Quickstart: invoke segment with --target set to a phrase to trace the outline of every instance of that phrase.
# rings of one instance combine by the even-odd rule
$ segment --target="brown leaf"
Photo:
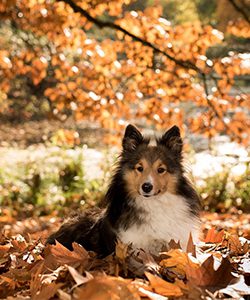
[[[185,276],[186,272],[186,269],[188,265],[192,266],[193,269],[198,268],[198,264],[196,264],[192,261],[190,259],[188,256],[188,254],[183,252],[182,250],[176,249],[171,249],[171,250],[163,254],[167,256],[167,257],[160,262],[160,266],[167,268],[169,268],[176,273],[182,276]]]
[[[234,255],[239,255],[244,254],[243,247],[240,241],[238,236],[236,235],[230,235],[228,239],[228,247],[230,251],[231,254]]]
[[[88,261],[88,253],[83,247],[76,243],[73,243],[73,251],[68,250],[68,249],[58,242],[56,240],[56,245],[49,245],[49,248],[52,255],[58,263],[71,265],[80,264],[86,266],[86,265]]]
[[[52,298],[56,293],[58,289],[62,286],[63,286],[63,283],[58,283],[52,282],[52,283],[44,285],[43,284],[39,292],[34,295],[33,294],[32,300],[48,300]]]
[[[34,269],[34,274],[33,272],[30,284],[30,291],[32,299],[38,294],[40,290],[42,285],[41,281],[41,277],[42,271],[44,267],[44,262],[42,261],[40,262],[38,262]]]
[[[212,227],[207,233],[206,237],[204,241],[206,243],[221,243],[223,240],[224,234],[224,230],[222,230],[218,232],[215,229],[215,227]]]
[[[11,242],[12,246],[16,249],[20,251],[24,251],[27,247],[27,244],[24,238],[19,234],[16,238],[17,239],[13,239]]]
[[[193,257],[194,256],[196,259],[196,248],[193,242],[192,234],[190,233],[188,242],[186,251],[187,253],[191,253]]]
[[[204,287],[224,287],[228,285],[231,281],[231,280],[235,278],[232,274],[233,268],[232,270],[232,266],[230,262],[227,258],[223,258],[219,267],[216,271],[214,268],[214,257],[211,255],[205,260],[199,268],[193,268],[191,265],[187,265],[186,273],[187,277],[188,280],[193,284],[197,286]]]
[[[58,289],[57,293],[59,297],[60,300],[71,300],[72,299],[71,295],[67,293],[61,289]]]
[[[0,258],[4,257],[9,251],[11,246],[10,244],[5,244],[7,245],[0,245]]]
[[[175,240],[171,239],[169,243],[168,244],[170,249],[181,249],[181,246],[179,240],[176,244]]]
[[[148,272],[145,272],[145,274],[149,281],[151,286],[155,292],[161,295],[166,296],[173,296],[178,297],[184,294],[182,292],[180,288],[180,287],[172,283],[170,283],[157,276],[154,275]]]
[[[116,256],[119,260],[123,262],[126,259],[128,250],[128,244],[124,244],[120,241],[118,240],[117,244],[116,242],[115,252]]]
[[[140,300],[140,296],[138,294],[137,289],[132,285],[130,280],[126,280],[119,277],[114,277],[103,275],[97,275],[94,279],[90,280],[87,284],[80,288],[76,289],[76,299],[101,300],[124,300],[122,299],[131,300]]]
[[[80,285],[85,283],[88,282],[88,281],[93,279],[93,277],[90,273],[86,272],[86,276],[85,277],[80,274],[76,269],[70,266],[67,266],[67,267],[69,271],[69,272],[73,278],[77,285]]]

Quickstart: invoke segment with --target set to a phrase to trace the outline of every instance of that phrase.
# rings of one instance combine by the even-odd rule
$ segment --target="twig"
[[[248,8],[247,10],[247,6],[245,11],[245,8],[240,6],[235,0],[228,0],[235,9],[238,12],[243,16],[246,21],[250,24],[250,18],[248,13],[247,12]]]

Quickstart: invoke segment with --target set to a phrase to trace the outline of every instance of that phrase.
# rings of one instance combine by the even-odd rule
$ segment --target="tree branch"
[[[240,6],[235,0],[228,0],[237,12],[239,12],[250,25],[250,18],[248,13],[247,12],[247,7],[245,12],[245,8]]]
[[[200,74],[202,75],[203,71],[200,69],[193,63],[187,60],[180,60],[175,58],[166,52],[156,47],[156,46],[149,42],[135,35],[119,25],[109,21],[103,21],[97,18],[92,17],[87,11],[83,9],[79,6],[72,0],[56,0],[59,2],[63,2],[69,5],[73,10],[75,12],[79,13],[86,18],[86,19],[94,24],[100,28],[104,28],[105,27],[113,29],[121,32],[139,42],[144,45],[149,47],[155,51],[156,53],[160,53],[166,57],[170,60],[174,62],[178,65],[186,69],[190,69],[194,70]]]
[[[130,37],[144,45],[149,47],[155,51],[155,53],[159,53],[163,55],[173,62],[177,65],[186,69],[191,69],[196,71],[201,77],[203,83],[206,96],[207,103],[208,105],[214,113],[217,118],[222,122],[226,130],[231,131],[228,125],[223,119],[220,115],[216,108],[210,100],[208,96],[209,96],[207,81],[207,75],[199,68],[193,63],[187,60],[180,60],[175,58],[166,52],[158,48],[151,43],[135,35],[119,25],[109,21],[103,21],[97,18],[92,17],[87,11],[83,9],[79,6],[72,0],[56,0],[68,4],[72,8],[74,12],[79,13],[83,16],[88,20],[100,28],[104,28],[105,27],[113,29],[122,32],[126,35],[130,36]]]

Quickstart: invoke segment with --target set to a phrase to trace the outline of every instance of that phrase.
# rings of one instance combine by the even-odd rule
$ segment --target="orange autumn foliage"
[[[19,30],[30,34],[35,39],[43,42],[30,45],[27,40],[17,52],[0,45],[0,101],[2,108],[15,78],[25,75],[33,86],[41,90],[42,95],[51,102],[56,111],[65,110],[72,110],[77,120],[85,119],[91,122],[97,122],[103,127],[119,133],[127,120],[139,120],[160,129],[168,127],[173,123],[183,127],[184,122],[191,132],[204,134],[211,137],[219,133],[229,134],[234,140],[248,144],[250,135],[249,96],[241,92],[232,93],[232,88],[235,82],[235,76],[241,76],[247,73],[246,55],[230,52],[227,56],[211,59],[207,57],[207,50],[216,45],[223,43],[223,34],[209,25],[203,25],[198,22],[174,26],[162,16],[162,9],[160,5],[149,7],[142,11],[126,11],[123,6],[131,1],[112,1],[64,0],[58,1],[27,0],[23,1],[2,1],[0,5],[0,18],[5,21],[10,21]],[[247,24],[239,22],[228,25],[228,29],[232,34],[247,36]],[[192,114],[188,113],[192,107]]]

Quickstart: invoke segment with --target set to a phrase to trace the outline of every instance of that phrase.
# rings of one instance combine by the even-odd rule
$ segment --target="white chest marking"
[[[167,193],[162,195],[146,198],[142,196],[138,196],[135,200],[137,207],[142,208],[146,211],[145,217],[143,223],[140,225],[134,224],[126,230],[119,230],[118,235],[119,239],[124,243],[132,243],[133,247],[143,249],[157,254],[161,249],[163,245],[167,245],[170,240],[174,239],[177,243],[179,240],[183,250],[186,250],[186,248],[190,233],[191,233],[194,241],[197,242],[199,233],[199,220],[190,214],[188,205],[183,197]]]

